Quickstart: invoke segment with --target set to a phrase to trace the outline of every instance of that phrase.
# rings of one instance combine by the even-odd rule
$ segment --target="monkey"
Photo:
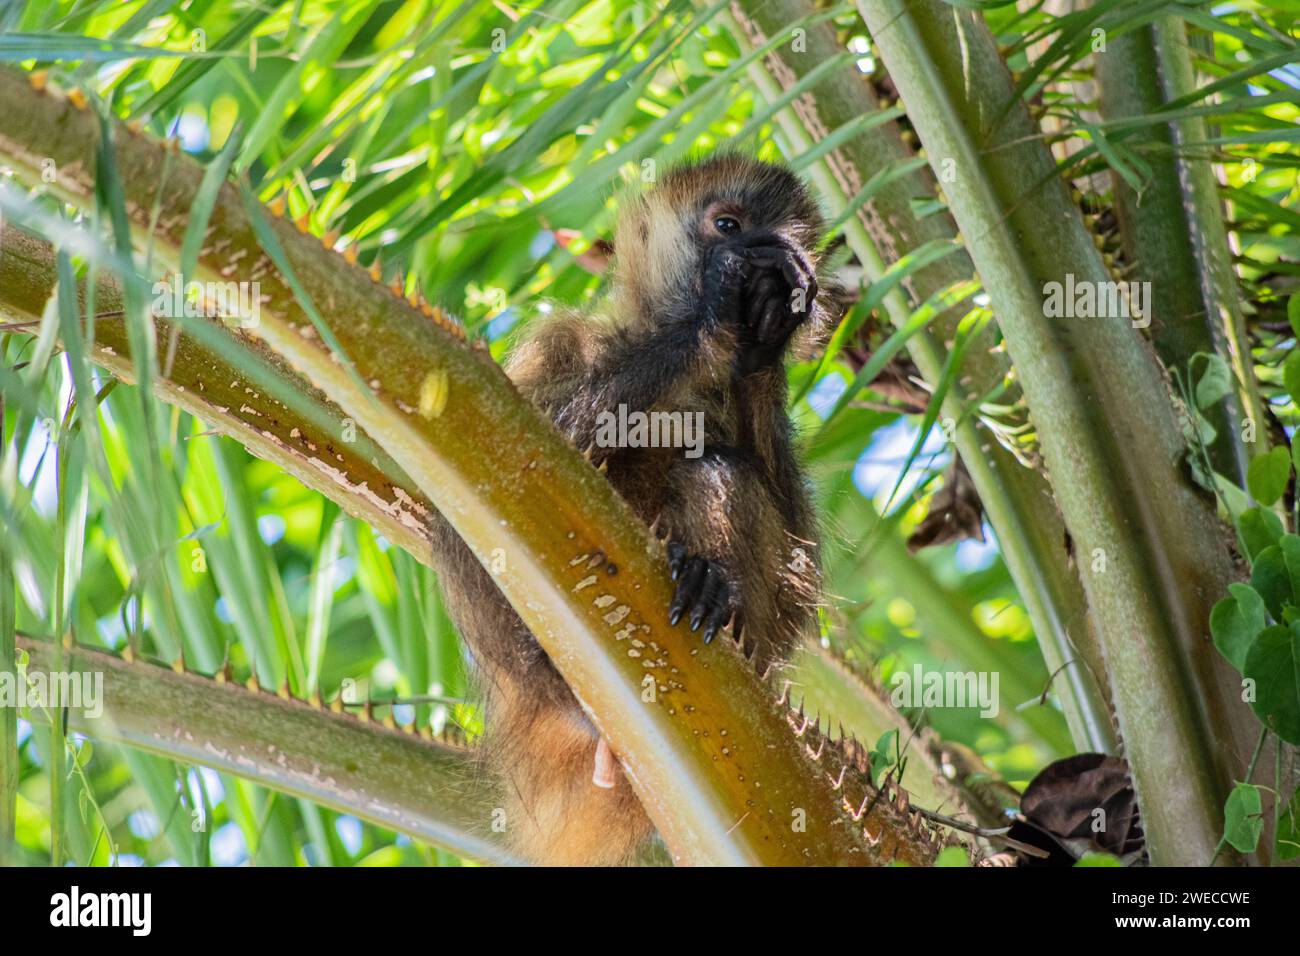
[[[581,450],[595,446],[601,412],[672,410],[703,414],[703,446],[695,458],[676,448],[595,447],[595,461],[638,516],[664,537],[674,593],[668,610],[670,625],[690,628],[707,645],[725,630],[760,667],[783,660],[799,642],[815,634],[820,577],[816,523],[787,411],[787,358],[810,356],[835,319],[834,284],[818,277],[822,217],[805,184],[787,168],[729,152],[673,168],[656,184],[620,204],[607,292],[589,314],[557,312],[532,324],[504,364],[513,383]],[[610,865],[631,862],[653,828],[612,755],[548,656],[494,585],[490,575],[444,521],[435,528],[435,563],[447,608],[480,672],[487,709],[486,760],[503,782],[508,840],[525,857],[555,865]]]

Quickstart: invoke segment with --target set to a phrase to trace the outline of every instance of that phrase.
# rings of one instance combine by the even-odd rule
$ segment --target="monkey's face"
[[[665,175],[661,182],[625,207],[616,238],[616,288],[636,315],[652,321],[698,315],[706,290],[705,274],[719,246],[785,247],[805,272],[815,273],[822,220],[815,202],[802,182],[785,167],[733,154],[723,154],[694,165],[677,167]]]

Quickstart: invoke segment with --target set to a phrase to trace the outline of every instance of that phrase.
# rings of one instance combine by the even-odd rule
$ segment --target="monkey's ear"
[[[574,255],[578,263],[584,270],[596,275],[600,275],[607,271],[614,254],[613,242],[597,237],[585,251]],[[573,243],[581,238],[581,234],[575,230],[567,229],[555,229],[551,232],[557,243],[567,251]]]

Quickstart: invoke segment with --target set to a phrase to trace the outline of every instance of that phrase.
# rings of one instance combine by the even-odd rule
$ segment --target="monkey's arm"
[[[671,406],[681,387],[723,383],[737,373],[744,376],[780,367],[792,334],[810,318],[819,289],[813,265],[803,250],[773,232],[753,232],[736,240],[709,245],[703,254],[695,294],[663,304],[642,322],[613,332],[590,366],[582,385],[556,420],[586,447],[597,414],[624,406],[630,411],[648,411],[656,407]]]
[[[669,611],[672,623],[684,619],[693,631],[702,629],[706,644],[735,615],[735,633],[744,630],[746,641],[757,645],[765,657],[781,657],[808,627],[819,593],[819,578],[809,516],[803,498],[784,496],[765,474],[764,465],[744,450],[713,447],[700,459],[677,462],[669,476],[664,514],[670,517],[668,558],[676,589]]]
[[[684,389],[709,383],[722,384],[736,372],[745,377],[780,365],[791,336],[813,311],[818,289],[813,265],[804,252],[773,232],[757,232],[705,248],[694,288],[661,297],[664,301],[639,307],[646,315],[621,316],[617,328],[600,330],[589,319],[573,316],[552,317],[514,352],[509,374],[531,400],[547,409],[575,445],[584,449],[592,444],[598,419],[602,412],[646,412],[658,408],[670,410]]]
[[[515,351],[507,370],[527,398],[546,410],[575,446],[586,449],[593,443],[601,412],[617,413],[621,404],[630,412],[671,409],[688,389],[710,378],[726,380],[735,351],[733,329],[713,335],[703,323],[671,320],[655,325],[600,330],[588,319],[567,316],[550,320]]]

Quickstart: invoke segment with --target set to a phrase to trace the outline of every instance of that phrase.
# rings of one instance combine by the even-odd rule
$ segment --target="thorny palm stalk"
[[[372,722],[367,709],[360,718],[343,714],[337,704],[326,710],[319,699],[303,702],[180,671],[122,659],[103,652],[77,647],[65,651],[68,672],[103,674],[105,717],[92,719],[75,707],[68,712],[76,730],[181,761],[206,765],[345,812],[476,859],[494,863],[517,863],[492,827],[493,796],[467,748],[457,741],[422,738],[413,732]],[[48,671],[55,665],[52,643],[24,638],[19,645],[30,654],[29,670]]]
[[[623,763],[676,860],[720,863],[926,863],[939,847],[918,818],[890,799],[876,799],[856,754],[802,720],[791,734],[777,688],[753,678],[752,665],[730,646],[699,656],[697,643],[665,620],[670,591],[662,548],[606,483],[512,387],[483,351],[468,348],[448,320],[407,301],[284,220],[269,219],[227,183],[219,192],[198,261],[199,281],[221,281],[233,262],[263,290],[256,349],[268,346],[332,400],[448,518],[481,557],[500,547],[508,560],[496,580],[557,665]],[[93,112],[33,87],[21,73],[0,72],[3,97],[13,107],[0,116],[0,151],[25,182],[38,183],[41,158],[51,158],[60,174],[54,190],[67,201],[85,205],[92,189],[100,122]],[[114,153],[133,237],[174,270],[202,170],[186,157],[171,156],[158,144],[114,124]],[[319,444],[300,434],[287,436],[303,460],[358,497],[370,496],[396,522],[418,525],[428,519],[423,507],[382,474],[369,486],[342,469],[328,432],[318,432]],[[222,333],[238,363],[248,361],[244,335]],[[157,231],[147,235],[147,210],[158,207]],[[285,441],[253,417],[268,443]],[[275,404],[266,420],[283,418]]]
[[[254,355],[252,340],[244,342],[250,360],[266,358],[269,378],[260,379],[247,364],[238,371],[219,356],[182,337],[168,376],[155,379],[155,391],[166,401],[186,409],[336,501],[414,553],[428,557],[427,529],[397,523],[372,497],[351,495],[321,471],[306,466],[287,440],[295,428],[315,439],[319,421],[341,430],[341,411],[317,392],[305,391],[306,410],[287,409],[271,396],[293,394],[303,385],[270,354]],[[481,826],[497,803],[492,792],[462,785],[470,767],[432,761],[412,778],[409,793],[455,791],[462,802],[449,817],[436,806],[404,803],[408,791],[387,792],[376,807],[355,787],[331,787],[330,799],[365,817],[379,811],[388,815],[379,823],[415,816],[418,824],[406,832],[466,856],[477,856],[481,832],[465,820]],[[807,694],[820,702],[861,740],[873,741],[889,730],[897,730],[906,742],[913,734],[905,719],[889,705],[887,691],[862,680],[818,648],[808,648],[792,661],[791,679]],[[49,244],[12,226],[0,227],[0,288],[6,289],[0,312],[6,321],[35,326],[42,306],[55,292],[54,250]],[[907,753],[918,769],[906,778],[907,787],[919,805],[961,817],[963,801],[988,825],[997,825],[996,808],[985,808],[982,791],[964,781],[966,776],[991,777],[990,772],[967,759],[958,767],[941,741],[925,731]],[[94,295],[99,318],[95,361],[129,380],[132,366],[121,319],[104,317],[119,314],[123,303],[115,282],[101,270]],[[174,732],[151,738],[150,749],[177,760],[191,760],[195,751],[186,741],[211,735],[237,741],[243,732],[214,720],[212,707],[178,707],[168,711]],[[122,740],[121,728],[143,726],[154,712],[144,695],[117,692],[112,682],[128,672],[108,668],[110,710],[121,723],[86,726],[85,731]],[[228,770],[289,793],[306,793],[288,776],[237,760]],[[384,456],[379,456],[386,469],[371,476],[393,481],[413,501],[426,501],[416,487]],[[338,446],[348,473],[357,474],[372,466],[356,443]],[[270,695],[240,696],[241,708],[278,707]],[[281,751],[289,752],[295,744],[285,735],[268,738]],[[172,681],[167,671],[148,669],[144,680]],[[358,734],[385,732],[381,725],[352,724]],[[341,759],[326,737],[321,758]],[[266,734],[277,724],[250,714]],[[242,382],[251,381],[264,391],[252,396]],[[363,780],[369,776],[363,768],[355,772]],[[250,427],[260,420],[269,430]],[[78,290],[84,307],[85,287]],[[183,659],[175,665],[185,672]]]
[[[1131,264],[1125,280],[1148,283],[1152,341],[1165,367],[1176,371],[1190,390],[1205,367],[1205,356],[1220,356],[1232,372],[1232,389],[1215,405],[1202,411],[1215,432],[1206,450],[1211,468],[1242,488],[1248,487],[1247,470],[1251,458],[1269,452],[1271,417],[1260,396],[1216,175],[1203,143],[1211,137],[1205,119],[1194,115],[1152,123],[1147,119],[1198,89],[1185,23],[1178,17],[1167,17],[1112,39],[1107,51],[1096,56],[1096,74],[1102,118],[1108,121],[1142,121],[1123,141],[1152,168],[1139,193],[1120,173],[1112,173],[1118,223],[1126,263]],[[1261,764],[1266,767],[1282,743],[1270,734]],[[1265,819],[1264,854],[1273,846],[1273,820]]]
[[[1233,373],[1233,391],[1207,413],[1216,433],[1208,449],[1213,468],[1243,488],[1250,458],[1269,449],[1268,431],[1256,381],[1214,173],[1209,160],[1190,151],[1208,138],[1204,119],[1194,116],[1138,128],[1126,141],[1152,168],[1140,195],[1120,174],[1113,175],[1118,217],[1126,258],[1135,267],[1128,279],[1150,283],[1153,341],[1166,367],[1179,370],[1187,382],[1204,368],[1191,362],[1198,353],[1223,356]],[[1195,89],[1196,81],[1189,55],[1186,29],[1181,19],[1170,17],[1113,39],[1108,51],[1096,57],[1102,116],[1109,121],[1148,117]],[[1255,424],[1253,443],[1244,441],[1247,419]]]
[[[1179,467],[1184,450],[1165,378],[1134,328],[1120,320],[1050,320],[1043,314],[1047,284],[1067,279],[1101,285],[1112,280],[1023,104],[1011,101],[1013,82],[980,15],[933,1],[871,0],[858,5],[932,163],[951,159],[958,175],[948,191],[949,205],[990,297],[1024,390],[1061,511],[1070,534],[1106,660],[1121,736],[1132,767],[1154,862],[1165,864],[1204,864],[1212,858],[1222,830],[1221,804],[1231,779],[1244,770],[1257,731],[1206,631],[1210,607],[1236,573],[1222,528],[1208,502],[1191,487]]]
[[[975,483],[1002,552],[1034,627],[1077,748],[1112,753],[1116,741],[1105,693],[1097,681],[1104,678],[1104,665],[1087,617],[1085,596],[1062,544],[1066,535],[1043,476],[1023,466],[974,416],[964,415],[968,405],[993,388],[1009,371],[1005,356],[991,352],[991,330],[967,354],[958,385],[945,402],[944,413],[955,423],[956,446]],[[924,243],[955,238],[956,228],[944,213],[918,218],[912,204],[935,196],[934,179],[927,169],[899,177],[856,209],[846,225],[846,239],[872,280]],[[881,108],[872,89],[851,61],[823,78],[777,117],[794,153],[801,153],[860,114]],[[838,216],[877,172],[897,167],[914,156],[892,121],[857,135],[830,152],[814,172],[821,193]],[[842,51],[829,24],[807,25],[799,50],[787,41],[750,69],[765,97],[771,100]],[[914,308],[973,274],[969,256],[959,251],[915,271],[883,305],[893,323],[903,327]],[[813,11],[806,0],[744,1],[731,6],[743,38],[755,48]],[[952,307],[909,342],[910,353],[928,383],[937,387],[959,319],[970,301]]]

